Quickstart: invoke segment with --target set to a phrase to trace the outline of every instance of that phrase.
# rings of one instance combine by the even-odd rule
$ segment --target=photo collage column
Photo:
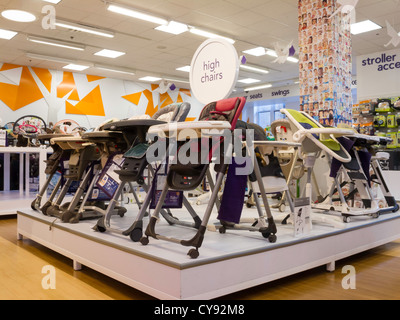
[[[346,16],[339,13],[330,18],[336,10],[338,5],[336,0],[299,0],[299,53],[300,59],[299,68],[300,90],[300,110],[309,114],[323,125],[336,127],[340,124],[351,124],[352,116],[352,97],[351,92],[352,70],[351,38],[350,29],[350,15]]]

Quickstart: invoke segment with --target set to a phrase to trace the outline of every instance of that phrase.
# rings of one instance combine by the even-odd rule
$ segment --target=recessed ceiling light
[[[74,64],[70,64],[65,66],[62,68],[76,71],[82,71],[89,68],[89,66],[80,65]]]
[[[64,21],[57,19],[55,23],[56,26],[79,31],[96,35],[105,37],[112,38],[114,37],[114,33],[112,32],[97,28],[79,24]]]
[[[225,39],[226,40],[232,44],[236,43],[235,42],[233,39],[226,37],[213,33],[203,30],[192,27],[192,28],[189,29],[190,32],[197,35],[212,39],[215,38]]]
[[[115,72],[120,73],[131,75],[135,75],[135,71],[134,70],[130,70],[125,68],[121,68],[106,66],[96,64],[94,67],[98,69],[104,70],[107,71]]]
[[[266,51],[264,47],[259,47],[255,48],[243,51],[244,53],[249,54],[255,56],[261,56],[266,54]]]
[[[54,46],[71,49],[81,51],[85,50],[85,46],[73,43],[51,39],[38,37],[33,36],[29,36],[28,35],[27,40],[33,42],[43,44]]]
[[[370,20],[366,20],[364,21],[352,24],[351,25],[351,33],[354,35],[371,31],[383,28]]]
[[[240,68],[246,70],[246,71],[250,71],[259,73],[263,74],[267,74],[270,72],[266,69],[246,64],[244,65],[240,65]]]
[[[16,32],[3,29],[0,29],[0,39],[4,39],[9,40],[13,38],[13,37],[19,33]]]
[[[264,89],[272,87],[272,85],[270,84],[265,84],[267,85],[264,85],[253,87],[246,88],[243,90],[247,91],[251,91]]]
[[[124,52],[115,51],[113,50],[104,49],[100,51],[95,53],[94,55],[106,57],[111,58],[116,58],[121,56],[125,54]]]
[[[190,72],[190,68],[192,67],[189,66],[185,66],[177,68],[176,69],[176,70],[186,72]]]
[[[250,78],[247,78],[243,79],[237,81],[241,83],[250,84],[260,82],[260,80]]]
[[[188,31],[188,26],[185,24],[173,21],[171,21],[166,25],[161,25],[155,28],[157,30],[166,32],[171,33],[177,35],[185,32]]]
[[[32,14],[28,12],[20,10],[6,10],[1,13],[1,15],[5,18],[13,21],[20,22],[31,22],[36,20],[36,17]]]
[[[57,4],[62,0],[43,0],[43,1],[55,4]]]
[[[266,52],[267,55],[274,57],[278,57],[277,53],[273,50],[268,49]]]
[[[295,63],[298,63],[299,61],[297,58],[293,57],[289,57],[288,56],[287,61]]]
[[[139,78],[139,80],[146,81],[148,81],[152,82],[161,80],[161,78],[157,77],[147,76],[145,77]]]
[[[119,6],[112,4],[110,4],[106,9],[112,12],[121,14],[129,16],[135,18],[158,24],[163,25],[168,23],[168,21],[164,19],[150,15],[146,13],[141,12],[125,7]]]

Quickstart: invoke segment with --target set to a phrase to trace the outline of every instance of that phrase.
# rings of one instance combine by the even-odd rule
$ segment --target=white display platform
[[[7,215],[17,215],[17,207],[20,210],[29,210],[32,202],[35,199],[37,192],[24,193],[22,194],[17,190],[15,191],[0,191],[0,216]]]
[[[62,223],[53,217],[48,217],[32,210],[18,211],[18,239],[28,238],[72,259],[74,268],[78,271],[84,265],[159,299],[211,299],[265,283],[322,265],[327,265],[328,270],[334,271],[335,261],[384,244],[400,238],[400,213],[383,214],[379,219],[359,218],[348,224],[341,223],[338,228],[321,224],[313,226],[311,234],[298,238],[294,238],[292,225],[283,226],[278,223],[277,243],[271,244],[261,234],[247,231],[229,230],[224,234],[217,232],[207,231],[198,259],[191,259],[187,254],[189,248],[177,244],[151,238],[147,246],[133,242],[127,237],[108,232],[104,233],[95,232],[92,228],[95,224],[94,220],[81,221],[77,224]],[[156,226],[156,233],[188,240],[196,232],[192,229],[179,226],[169,226],[162,218]],[[128,214],[124,217],[113,217],[113,224],[129,226],[132,218]],[[243,214],[248,217],[256,215],[256,210],[245,208]],[[181,220],[187,218],[189,214],[177,213],[174,209],[173,214]],[[200,216],[204,209],[203,205],[194,207]],[[147,224],[148,218],[143,222]]]

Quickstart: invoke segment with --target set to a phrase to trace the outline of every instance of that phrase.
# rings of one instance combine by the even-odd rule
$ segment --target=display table
[[[52,153],[52,149],[48,149],[39,147],[0,147],[0,153],[4,154],[4,161],[3,172],[4,170],[3,181],[4,191],[0,193],[0,200],[2,201],[2,205],[0,209],[0,215],[13,213],[14,215],[18,208],[25,207],[25,205],[21,205],[21,201],[25,203],[29,207],[30,203],[36,195],[32,196],[29,195],[30,185],[30,179],[29,175],[30,171],[30,154],[39,154],[39,189],[45,184],[46,178],[45,170],[46,166],[45,160],[47,159],[47,154]],[[19,194],[13,191],[10,191],[10,179],[16,178],[10,175],[10,154],[19,154]],[[9,201],[11,205],[6,205]],[[16,203],[20,204],[17,208]]]
[[[21,195],[24,191],[24,177],[25,179],[25,193],[29,193],[29,167],[30,169],[29,155],[33,153],[35,154],[39,154],[39,188],[44,185],[46,177],[45,171],[46,165],[44,161],[47,159],[47,153],[49,152],[46,148],[36,147],[0,147],[0,153],[4,153],[4,191],[10,191],[10,154],[19,154],[19,190]],[[26,169],[25,172],[25,178],[24,175],[24,164]],[[26,157],[24,162],[24,154]]]
[[[383,215],[377,219],[363,218],[335,228],[322,224],[314,225],[311,233],[301,238],[294,238],[292,225],[278,225],[277,243],[270,243],[258,233],[238,230],[229,230],[224,234],[207,230],[203,244],[199,249],[200,255],[197,259],[189,259],[186,247],[159,240],[153,240],[146,246],[133,242],[127,237],[115,234],[95,232],[92,228],[97,221],[82,221],[77,224],[64,223],[31,210],[18,212],[18,238],[22,241],[25,236],[73,260],[73,268],[78,270],[84,265],[159,299],[211,299],[268,282],[322,265],[327,265],[328,270],[334,271],[335,261],[384,244],[400,238],[400,215],[396,213]],[[178,226],[169,226],[164,220],[160,220],[157,227],[163,234],[187,238],[196,232],[192,229]],[[113,217],[113,222],[123,228],[129,226],[135,215],[129,216],[129,210],[125,217]],[[245,208],[244,216],[255,217],[257,210]],[[188,214],[174,211],[174,215],[180,219],[186,219]],[[144,218],[146,226],[149,218]],[[200,212],[203,208],[195,206]]]

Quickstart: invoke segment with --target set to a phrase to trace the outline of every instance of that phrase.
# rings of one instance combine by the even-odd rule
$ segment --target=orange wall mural
[[[151,116],[160,109],[172,103],[185,101],[191,103],[192,111],[188,118],[189,122],[195,120],[202,107],[192,96],[190,90],[177,88],[173,91],[169,90],[164,93],[159,93],[157,84],[146,84],[130,81],[107,78],[99,76],[52,70],[4,63],[0,65],[0,111],[2,120],[12,121],[18,116],[26,114],[36,114],[48,121],[55,121],[76,116],[76,121],[85,121],[92,125],[98,125],[90,122],[98,122],[104,121],[104,117],[126,118],[133,115],[140,115],[145,113]]]

